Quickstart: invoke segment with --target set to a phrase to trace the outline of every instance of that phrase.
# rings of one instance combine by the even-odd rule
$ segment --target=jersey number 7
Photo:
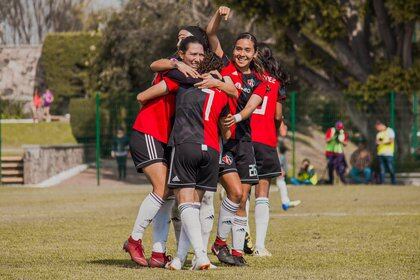
[[[205,110],[205,121],[208,121],[211,109],[212,104],[214,99],[214,96],[215,92],[213,90],[209,89],[202,89],[202,91],[209,94],[209,98],[207,102],[207,104]]]

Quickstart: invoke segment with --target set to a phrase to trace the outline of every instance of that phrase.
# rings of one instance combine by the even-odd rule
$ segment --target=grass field
[[[73,135],[69,123],[61,122],[52,122],[50,123],[42,122],[40,123],[26,123],[6,124],[2,124],[2,148],[10,148],[17,149],[21,147],[21,145],[28,144],[55,145],[56,144],[72,144],[77,142]]]
[[[177,272],[155,269],[142,269],[135,266],[121,249],[121,245],[130,232],[141,200],[150,189],[133,185],[110,186],[105,183],[101,188],[90,184],[64,185],[47,189],[12,188],[0,187],[0,279],[195,279],[199,277],[206,279],[420,279],[420,187],[360,186],[334,187],[314,187],[290,188],[290,195],[303,201],[302,207],[283,212],[280,207],[279,192],[271,192],[271,217],[266,247],[273,253],[273,257],[262,259],[247,257],[249,267],[243,268],[222,267],[218,270],[202,272],[183,271]],[[169,240],[169,251],[173,254],[175,249],[172,228]],[[150,253],[150,230],[145,237],[146,253]],[[251,216],[251,227],[254,228],[253,210]],[[219,205],[219,198],[214,200]],[[211,256],[217,266],[215,258]]]

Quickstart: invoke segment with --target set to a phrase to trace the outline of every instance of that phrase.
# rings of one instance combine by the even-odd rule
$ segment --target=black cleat
[[[234,258],[235,262],[235,266],[244,267],[242,266],[247,266],[246,260],[245,260],[243,256],[231,256]]]
[[[218,260],[222,263],[234,266],[236,265],[236,262],[234,258],[231,254],[227,245],[223,246],[213,244],[212,248],[211,248],[213,253],[217,256]]]
[[[244,253],[250,255],[252,255],[254,252],[253,244],[251,236],[247,231],[246,234],[244,244]]]

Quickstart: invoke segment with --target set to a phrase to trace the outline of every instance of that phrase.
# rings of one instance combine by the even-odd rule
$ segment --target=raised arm
[[[191,67],[181,61],[176,60],[178,59],[172,58],[174,59],[160,59],[156,61],[152,62],[151,66],[150,64],[150,69],[154,72],[159,72],[166,71],[174,69],[178,69],[181,72],[186,76],[196,78],[200,77],[199,76],[198,72]]]
[[[137,101],[142,104],[144,104],[148,101],[161,96],[168,94],[168,89],[166,84],[165,81],[161,81],[155,85],[152,86],[137,95]]]
[[[212,50],[217,56],[222,57],[224,53],[219,40],[217,36],[217,32],[219,28],[220,23],[223,17],[226,21],[228,19],[230,12],[230,8],[224,6],[220,6],[213,16],[210,21],[206,29],[206,32],[208,36],[210,45]]]
[[[245,107],[243,110],[233,116],[231,115],[225,118],[224,125],[229,127],[236,123],[237,123],[250,117],[254,110],[261,104],[262,100],[261,96],[260,96],[256,94],[252,94]]]

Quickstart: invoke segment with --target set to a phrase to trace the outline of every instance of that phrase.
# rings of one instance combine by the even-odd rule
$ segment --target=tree
[[[231,0],[222,2],[231,6],[249,18],[257,18],[257,22],[271,29],[272,36],[270,41],[274,41],[279,59],[299,78],[299,82],[312,89],[335,98],[346,98],[347,112],[355,126],[373,143],[374,132],[373,125],[380,112],[388,107],[387,94],[391,91],[396,91],[396,122],[398,155],[404,159],[410,154],[409,136],[413,117],[411,111],[410,96],[418,88],[420,64],[416,56],[419,45],[413,42],[413,33],[420,14],[420,2],[415,0],[362,0],[358,1],[346,0],[333,1],[327,0],[306,0],[284,1],[243,0],[239,1]]]
[[[0,36],[0,44],[12,44],[16,45],[23,44],[41,44],[44,38],[48,32],[73,31],[77,31],[83,29],[83,14],[82,9],[88,4],[90,0],[9,0],[0,2],[0,16],[2,19],[0,22],[1,29]]]

